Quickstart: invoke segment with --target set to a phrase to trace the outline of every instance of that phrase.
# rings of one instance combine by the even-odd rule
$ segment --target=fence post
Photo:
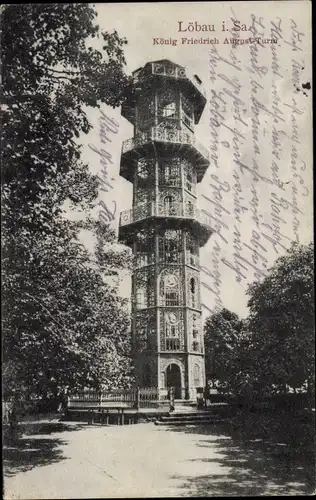
[[[137,424],[139,421],[139,417],[140,401],[140,389],[137,385],[136,392],[136,411],[137,411],[136,415],[136,419],[135,420]]]
[[[170,411],[174,411],[174,388],[172,387],[170,387],[169,395],[169,399]]]

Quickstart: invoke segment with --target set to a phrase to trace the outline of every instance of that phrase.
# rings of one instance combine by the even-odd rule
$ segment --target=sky
[[[308,85],[311,81],[311,24],[310,1],[278,2],[216,2],[95,4],[101,29],[107,31],[115,30],[129,41],[124,50],[127,63],[126,70],[128,74],[150,61],[168,59],[183,66],[191,73],[199,76],[206,91],[207,102],[199,124],[195,128],[196,136],[210,152],[210,165],[198,190],[200,207],[213,214],[214,234],[201,250],[203,316],[225,307],[244,317],[248,314],[246,292],[248,284],[262,278],[278,257],[284,254],[294,240],[304,244],[312,241],[312,95]],[[111,226],[118,230],[119,212],[132,207],[132,185],[119,176],[122,141],[133,136],[133,127],[120,113],[120,109],[112,109],[102,104],[101,111],[118,122],[118,132],[112,135],[106,149],[114,162],[107,167],[113,188],[100,196],[110,211],[116,205],[116,217]],[[89,165],[91,172],[100,174],[102,169],[98,152],[102,146],[100,138],[100,109],[87,110],[88,117],[94,128],[87,136],[79,137],[83,147],[83,158]],[[126,273],[119,288],[123,296],[130,297],[130,276]],[[91,238],[87,235],[82,238],[87,247],[91,246]],[[202,39],[212,39],[214,43],[187,42]],[[277,40],[274,44],[264,40]],[[259,40],[249,44],[249,39]],[[176,44],[166,43],[176,39]]]

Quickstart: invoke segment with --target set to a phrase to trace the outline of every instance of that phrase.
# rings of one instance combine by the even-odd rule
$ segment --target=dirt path
[[[127,426],[84,426],[72,425],[54,422],[42,427],[40,433],[28,435],[22,438],[23,451],[8,448],[6,454],[5,499],[49,499],[135,497],[200,496],[226,496],[245,495],[298,494],[306,492],[306,485],[301,478],[297,479],[286,463],[264,455],[261,449],[248,451],[233,442],[231,438],[209,427],[205,428],[168,429],[156,426],[152,423]]]

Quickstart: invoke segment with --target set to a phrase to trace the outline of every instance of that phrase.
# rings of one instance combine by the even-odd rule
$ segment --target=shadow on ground
[[[314,419],[312,415],[309,421],[300,418],[294,419],[285,414],[276,419],[255,415],[240,416],[228,422],[214,425],[170,428],[170,432],[180,432],[197,434],[197,450],[201,447],[211,447],[213,459],[197,458],[193,460],[208,463],[210,470],[209,475],[189,477],[173,476],[177,481],[182,481],[180,488],[185,496],[250,496],[273,495],[290,495],[313,494],[315,489]]]
[[[58,438],[54,435],[60,432],[80,430],[84,426],[79,424],[77,425],[68,425],[61,422],[28,422],[20,424],[18,433],[13,436],[8,429],[4,429],[3,450],[3,462],[4,476],[8,477],[16,475],[17,473],[29,471],[35,467],[48,465],[65,459],[60,447],[68,442]]]

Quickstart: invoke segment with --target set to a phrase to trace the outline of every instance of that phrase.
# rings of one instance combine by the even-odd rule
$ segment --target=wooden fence
[[[68,397],[68,409],[97,409],[114,407],[119,408],[131,408],[135,409],[146,408],[157,408],[162,405],[170,402],[170,397],[172,397],[172,393],[166,389],[159,389],[149,387],[151,388],[143,388],[123,389],[112,391],[83,391],[79,393],[73,394]]]

